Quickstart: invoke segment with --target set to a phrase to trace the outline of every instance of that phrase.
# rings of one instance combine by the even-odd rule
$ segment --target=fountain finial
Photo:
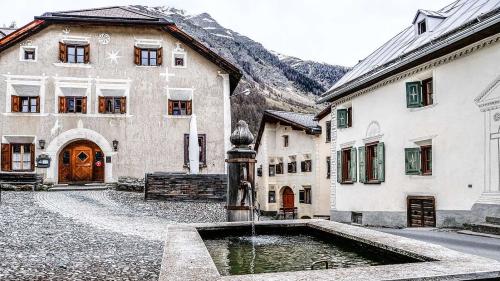
[[[230,140],[233,145],[237,147],[246,147],[253,143],[254,137],[252,133],[250,131],[246,122],[242,120],[239,120],[237,124],[235,129],[231,135]]]

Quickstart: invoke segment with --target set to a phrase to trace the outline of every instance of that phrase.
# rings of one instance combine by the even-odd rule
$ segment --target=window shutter
[[[82,100],[82,113],[86,114],[87,112],[87,97],[83,97]]]
[[[206,164],[206,135],[203,135],[202,139],[201,137],[201,161],[205,166]]]
[[[10,144],[2,144],[1,147],[1,170],[4,171],[11,171],[11,148]]]
[[[406,90],[407,108],[414,108],[423,106],[422,99],[422,84],[419,80],[418,82],[407,82],[406,85]]]
[[[362,147],[358,147],[358,153],[359,171],[359,182],[364,183],[366,182],[366,163],[365,165],[366,159],[365,148],[363,145]]]
[[[59,96],[59,113],[65,113],[66,111],[66,98],[63,96]]]
[[[19,112],[20,110],[20,97],[18,96],[12,95],[11,98],[11,111],[14,112]]]
[[[157,65],[160,66],[162,65],[163,57],[162,50],[164,49],[160,48],[157,51]]]
[[[421,173],[421,162],[420,155],[421,157],[420,148],[405,148],[405,174],[408,175],[417,175]]]
[[[40,96],[37,96],[36,99],[36,112],[39,113],[40,113]]]
[[[61,62],[66,63],[67,61],[67,48],[65,43],[59,42],[59,59]]]
[[[126,97],[121,97],[120,100],[120,112],[121,114],[125,114],[126,112]]]
[[[187,115],[192,115],[192,101],[187,101],[186,103],[187,111]]]
[[[382,142],[378,143],[376,148],[377,150],[377,155],[376,153],[377,161],[377,177],[378,181],[383,182],[385,181],[385,151],[384,144],[385,143]]]
[[[357,151],[355,147],[352,147],[350,153],[351,158],[350,169],[352,183],[357,181]]]
[[[338,109],[337,112],[337,127],[340,128],[347,128],[348,120],[348,110],[346,109]]]
[[[105,113],[106,109],[106,106],[105,97],[101,97],[101,95],[98,99],[98,112],[101,113]]]
[[[141,61],[140,59],[141,59],[140,55],[141,53],[141,49],[135,46],[134,47],[134,61],[135,65],[140,65]]]
[[[169,100],[168,103],[168,115],[173,115],[173,101]]]
[[[84,46],[84,63],[87,64],[90,62],[90,45],[88,44]]]
[[[305,165],[306,167],[305,162],[306,161],[301,161],[301,172],[305,172],[306,168]]]
[[[340,183],[342,182],[342,164],[341,151],[337,151],[337,182]]]
[[[31,160],[30,158],[31,162],[31,171],[34,171],[35,169],[35,146],[34,144],[30,144],[30,152]]]

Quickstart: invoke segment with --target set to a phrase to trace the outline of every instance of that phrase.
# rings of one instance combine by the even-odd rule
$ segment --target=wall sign
[[[49,155],[45,154],[40,154],[36,159],[36,163],[38,168],[49,168],[50,166],[51,159]]]
[[[106,156],[106,163],[111,163],[111,156]]]

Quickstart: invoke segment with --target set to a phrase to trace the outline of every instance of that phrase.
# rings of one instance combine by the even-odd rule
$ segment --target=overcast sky
[[[267,48],[284,54],[327,63],[351,66],[368,55],[379,46],[410,24],[418,8],[437,10],[454,0],[258,0],[125,0],[87,0],[83,1],[51,0],[36,1],[32,0],[16,0],[12,2],[1,1],[0,22],[7,24],[15,20],[19,27],[32,20],[35,15],[40,15],[45,12],[118,5],[139,4],[153,6],[167,5],[186,10],[190,14],[207,12],[223,26],[230,28],[261,43]]]

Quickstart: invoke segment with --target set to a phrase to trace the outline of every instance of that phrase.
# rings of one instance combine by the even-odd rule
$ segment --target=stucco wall
[[[490,142],[485,137],[485,113],[481,112],[474,100],[500,73],[500,45],[497,43],[455,60],[411,75],[341,103],[337,107],[353,106],[353,127],[344,129],[337,129],[337,138],[335,147],[338,151],[342,145],[353,142],[356,147],[362,146],[367,141],[378,140],[385,143],[385,182],[378,184],[367,184],[357,183],[346,185],[336,183],[336,177],[332,177],[332,184],[335,188],[332,205],[336,211],[373,211],[400,212],[404,215],[407,207],[406,198],[410,195],[425,195],[436,196],[436,210],[469,210],[485,190],[485,144]],[[432,176],[413,176],[405,175],[404,147],[416,147],[415,141],[432,140],[433,165]],[[425,79],[432,76],[434,84],[434,105],[425,108],[411,109],[406,108],[405,82]],[[368,139],[370,123],[375,128],[378,123],[380,130],[375,138]],[[337,157],[332,153],[332,159]]]
[[[115,139],[119,141],[118,153],[112,154],[112,177],[114,181],[120,176],[143,177],[145,172],[164,171],[172,172],[185,171],[183,157],[183,135],[189,133],[189,117],[172,118],[167,116],[167,88],[193,88],[193,113],[197,115],[198,134],[207,134],[207,167],[202,169],[201,173],[224,173],[225,137],[230,129],[230,124],[224,118],[224,111],[230,110],[224,100],[228,94],[228,79],[224,79],[220,74],[221,69],[185,45],[180,45],[187,53],[187,68],[172,68],[172,51],[176,46],[177,40],[165,32],[149,28],[131,27],[86,27],[53,25],[28,38],[33,46],[37,46],[37,62],[19,62],[19,43],[0,54],[0,74],[39,76],[46,76],[44,114],[6,114],[6,98],[7,84],[5,76],[0,77],[0,135],[32,135],[39,139],[46,139],[47,145],[62,132],[80,127],[92,130],[103,136],[110,144]],[[88,105],[87,114],[56,114],[55,77],[68,77],[91,78],[91,101]],[[96,113],[96,87],[95,78],[106,79],[130,79],[129,110],[126,115],[108,116]],[[84,36],[90,39],[90,68],[58,66],[58,41],[65,36],[62,31],[67,27],[70,31],[69,36]],[[135,39],[153,39],[160,40],[163,48],[163,65],[159,67],[139,67],[134,64],[133,55]],[[105,32],[112,37],[108,45],[98,43],[98,35]],[[116,64],[109,57],[112,52],[119,52]],[[170,74],[168,83],[160,73],[165,73],[167,67]],[[55,125],[57,121],[61,129],[51,131]],[[36,154],[45,153],[37,147]],[[44,169],[37,169],[37,172],[45,173]],[[27,39],[20,44],[27,44]]]

